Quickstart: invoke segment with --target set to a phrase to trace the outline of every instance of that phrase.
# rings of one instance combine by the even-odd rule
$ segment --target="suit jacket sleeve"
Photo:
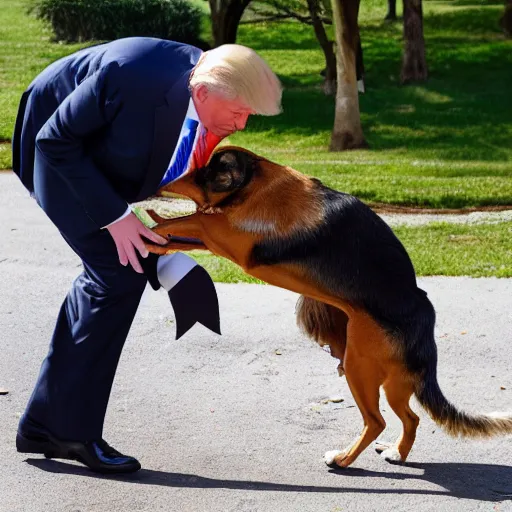
[[[100,227],[106,226],[120,217],[127,210],[127,202],[118,195],[107,178],[94,163],[85,147],[87,138],[110,123],[122,107],[119,73],[120,69],[117,63],[112,63],[88,77],[66,97],[52,116],[43,126],[36,137],[36,145],[35,166],[44,166],[46,172],[55,172],[69,185],[70,189],[92,220]]]

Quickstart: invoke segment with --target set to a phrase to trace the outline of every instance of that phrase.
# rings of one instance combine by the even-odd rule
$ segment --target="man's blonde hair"
[[[250,108],[260,115],[275,115],[281,112],[281,105],[282,87],[280,81],[267,64],[255,51],[244,46],[233,44],[226,44],[205,52],[196,66],[190,80],[190,87],[196,87],[203,84],[211,91],[219,93],[228,99],[238,98]]]

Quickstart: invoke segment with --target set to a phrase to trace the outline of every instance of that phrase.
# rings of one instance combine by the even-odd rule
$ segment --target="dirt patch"
[[[459,209],[437,208],[432,208],[408,206],[395,205],[376,203],[367,203],[376,213],[391,214],[425,214],[448,215],[462,215],[477,212],[496,212],[512,210],[512,205],[480,206],[460,208]]]

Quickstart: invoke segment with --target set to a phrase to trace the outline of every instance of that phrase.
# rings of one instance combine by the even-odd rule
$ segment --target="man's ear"
[[[196,100],[200,103],[202,104],[208,99],[209,93],[208,87],[204,84],[199,84],[193,88],[193,95]]]

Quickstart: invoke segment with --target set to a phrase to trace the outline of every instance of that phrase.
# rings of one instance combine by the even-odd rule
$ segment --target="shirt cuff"
[[[130,206],[128,204],[128,206],[124,214],[114,221],[105,226],[104,226],[100,229],[105,229],[110,226],[123,219],[129,215],[132,211]]]

